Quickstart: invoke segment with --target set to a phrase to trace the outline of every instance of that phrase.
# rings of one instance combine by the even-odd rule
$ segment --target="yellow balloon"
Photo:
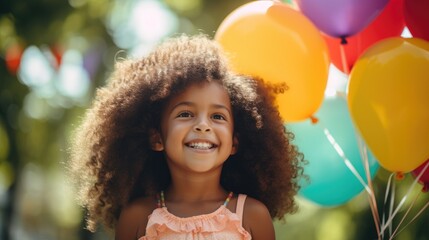
[[[280,113],[285,121],[296,121],[303,120],[312,116],[322,103],[327,81],[330,61],[326,44],[318,29],[303,14],[280,2],[268,1],[255,1],[243,5],[235,10],[226,17],[217,30],[215,38],[229,54],[233,69],[240,73],[262,77],[267,82],[275,84],[286,83],[288,89],[283,94],[279,94],[277,98]]]
[[[380,163],[384,168],[392,172],[408,172],[413,170],[429,158],[429,42],[415,38],[408,39],[398,38],[391,38],[380,41],[368,49],[357,61],[350,75],[347,95],[351,115],[354,122],[366,143]]]

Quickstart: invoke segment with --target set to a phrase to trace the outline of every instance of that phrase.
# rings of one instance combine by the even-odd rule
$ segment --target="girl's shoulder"
[[[271,216],[267,207],[260,201],[254,198],[248,196],[245,201],[243,211],[243,226],[247,231],[252,233],[252,239],[274,239],[274,229]]]
[[[266,215],[270,216],[268,208],[265,205],[265,204],[258,200],[254,198],[247,196],[244,205],[244,212],[246,219],[256,217],[254,218],[259,219],[259,216],[266,216]]]
[[[136,199],[128,204],[122,208],[115,230],[116,239],[136,239],[136,236],[140,236],[144,234],[146,226],[148,221],[148,217],[153,211],[156,207],[156,199],[152,197],[146,197],[144,198]]]

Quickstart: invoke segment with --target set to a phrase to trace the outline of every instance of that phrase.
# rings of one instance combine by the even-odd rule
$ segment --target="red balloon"
[[[414,37],[422,38],[429,41],[429,0],[404,0],[404,4],[403,11],[404,16],[406,25],[413,36]]]
[[[368,26],[362,31],[353,36],[347,38],[347,44],[341,46],[341,42],[340,38],[335,38],[322,34],[328,45],[329,50],[332,63],[344,73],[349,74],[349,73],[358,57],[370,46],[376,42],[385,38],[400,36],[405,26],[405,23],[403,15],[403,0],[390,0],[389,2],[377,18]],[[341,47],[344,49],[345,61],[344,64],[341,53]],[[347,66],[344,66],[345,62]]]
[[[428,167],[425,166],[429,164],[429,159],[426,161],[417,168],[416,169],[412,171],[412,175],[417,178],[424,169],[426,167],[426,169],[423,173],[419,179],[419,184],[420,182],[423,186],[423,190],[421,190],[425,192],[429,191],[429,165]]]
[[[12,46],[8,47],[6,51],[5,58],[6,65],[11,74],[15,74],[18,70],[20,65],[21,59],[23,53],[23,49],[21,45],[19,44],[13,44]]]
[[[55,62],[53,63],[57,69],[61,64],[62,56],[64,52],[64,51],[61,46],[57,45],[55,45],[50,48],[52,54],[53,54]]]

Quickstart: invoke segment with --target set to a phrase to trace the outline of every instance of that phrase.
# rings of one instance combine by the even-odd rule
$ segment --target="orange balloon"
[[[318,29],[303,14],[280,2],[268,1],[255,1],[243,5],[235,10],[226,17],[217,30],[215,38],[229,54],[232,66],[237,72],[261,77],[266,81],[273,84],[286,83],[289,89],[283,94],[278,94],[277,99],[280,113],[285,121],[297,121],[309,118],[319,108],[322,103],[327,82],[330,62],[326,44]]]

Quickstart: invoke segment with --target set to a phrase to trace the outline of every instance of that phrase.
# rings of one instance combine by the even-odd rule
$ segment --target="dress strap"
[[[238,196],[236,208],[236,213],[238,216],[240,220],[240,224],[242,225],[243,215],[244,205],[247,195],[243,194],[239,194]]]
[[[227,205],[233,196],[233,192],[230,192],[228,196],[223,204],[224,206],[228,206]]]
[[[164,193],[162,190],[159,195],[158,193],[157,196],[157,207],[159,208],[166,207],[165,202]]]

